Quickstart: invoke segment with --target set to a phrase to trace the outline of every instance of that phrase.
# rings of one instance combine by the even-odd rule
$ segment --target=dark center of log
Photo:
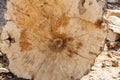
[[[57,38],[55,39],[49,42],[51,43],[47,46],[51,49],[49,50],[51,50],[55,52],[59,52],[63,51],[64,48],[66,44],[66,40],[59,38]]]
[[[55,39],[53,42],[53,43],[56,47],[57,48],[61,48],[63,45],[63,40],[61,39]]]

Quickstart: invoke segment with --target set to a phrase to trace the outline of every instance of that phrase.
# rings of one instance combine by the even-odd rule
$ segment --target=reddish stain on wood
[[[20,39],[20,43],[21,51],[31,50],[29,49],[31,49],[30,45],[31,45],[28,40],[29,39],[25,31],[21,31]]]

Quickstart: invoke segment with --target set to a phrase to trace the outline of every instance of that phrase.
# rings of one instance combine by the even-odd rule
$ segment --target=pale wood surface
[[[99,53],[100,47],[104,46],[103,45],[103,42],[106,35],[99,25],[102,14],[102,9],[95,0],[85,0],[85,2],[81,0],[9,0],[7,6],[8,6],[8,10],[6,15],[6,19],[9,20],[6,25],[3,29],[1,38],[2,40],[1,47],[1,51],[6,54],[10,62],[9,67],[12,72],[21,77],[32,79],[30,78],[34,78],[34,80],[79,80],[82,76],[88,72],[96,57]]]

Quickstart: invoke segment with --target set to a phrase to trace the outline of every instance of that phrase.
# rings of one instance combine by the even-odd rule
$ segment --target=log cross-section
[[[3,29],[1,37],[1,51],[5,54],[6,54],[9,60],[9,67],[10,71],[17,75],[17,76],[29,79],[40,80],[78,80],[90,70],[91,65],[93,65],[95,59],[99,52],[100,47],[102,47],[104,38],[106,35],[103,30],[100,26],[101,25],[95,25],[100,23],[101,18],[102,14],[102,7],[98,4],[96,0],[8,0],[7,3],[7,8],[6,19],[10,19],[9,20]],[[10,43],[12,39],[14,39],[14,43]]]

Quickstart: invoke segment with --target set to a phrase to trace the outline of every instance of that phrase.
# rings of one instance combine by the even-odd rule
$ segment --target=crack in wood
[[[15,42],[15,38],[12,38],[12,37],[7,31],[8,37],[7,39],[4,39],[9,41],[9,48],[13,42],[14,44]]]

